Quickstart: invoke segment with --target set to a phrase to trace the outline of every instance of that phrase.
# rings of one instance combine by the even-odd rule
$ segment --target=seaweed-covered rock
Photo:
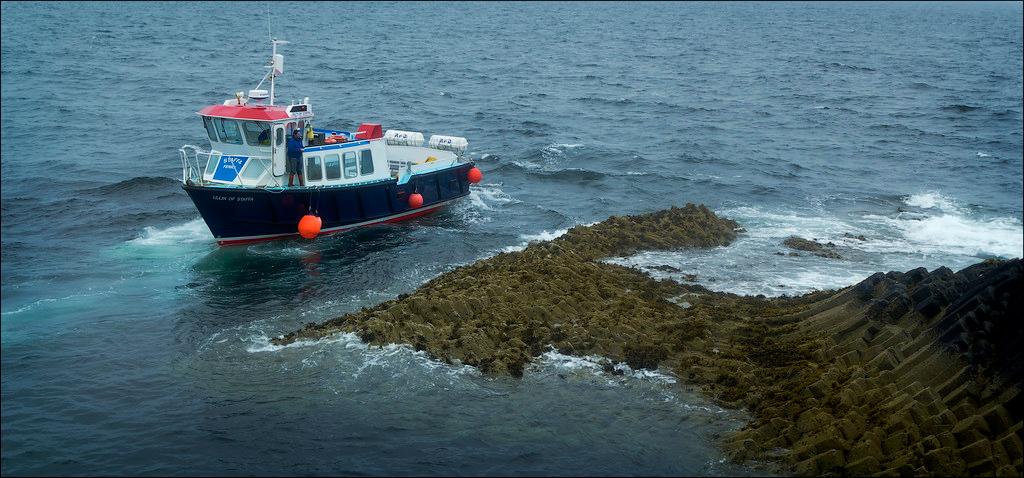
[[[795,236],[791,236],[783,241],[783,245],[795,250],[805,251],[821,257],[837,259],[843,258],[834,249],[835,245],[831,243],[823,244],[815,240],[809,240]]]
[[[1020,259],[1009,261],[987,261],[955,273],[945,268],[873,275],[858,284],[806,304],[797,312],[771,318],[764,314],[763,326],[735,328],[733,344],[724,344],[722,354],[755,363],[758,372],[747,376],[751,383],[734,398],[754,412],[755,421],[729,439],[731,451],[754,437],[755,448],[734,457],[770,459],[778,455],[772,448],[780,445],[792,447],[785,456],[799,474],[919,474],[940,475],[975,474],[1020,475],[1021,461],[1015,442],[1021,430],[1021,369],[1024,332],[1019,323],[1024,307],[1019,293],[1024,275]],[[734,300],[710,295],[704,298],[727,308]],[[989,445],[993,441],[1009,444],[1009,450]],[[716,383],[704,383],[707,390],[717,388]]]
[[[474,365],[489,374],[520,376],[529,361],[551,347],[568,354],[601,354],[610,360],[602,366],[607,373],[622,373],[614,364],[624,362],[633,368],[652,368],[672,364],[680,380],[698,386],[721,405],[748,408],[754,420],[726,440],[726,449],[736,460],[776,461],[799,474],[990,474],[1021,475],[1024,345],[1021,261],[985,261],[955,273],[946,268],[874,274],[860,283],[838,291],[821,291],[794,298],[747,297],[713,292],[701,286],[654,280],[639,270],[601,262],[602,257],[629,255],[640,250],[723,246],[735,239],[736,224],[700,206],[689,205],[649,214],[611,218],[597,225],[576,227],[554,241],[533,243],[523,251],[498,255],[435,277],[411,294],[274,339],[276,344],[352,331],[371,344],[406,343],[437,358]],[[789,241],[813,253],[832,251],[830,245]]]
[[[687,339],[700,336],[707,312],[683,308],[668,300],[679,295],[679,285],[671,281],[657,281],[638,270],[598,261],[604,257],[629,255],[642,249],[667,249],[726,245],[735,239],[737,223],[718,217],[704,206],[689,205],[636,216],[615,216],[593,226],[577,226],[553,241],[532,243],[523,251],[502,254],[457,269],[433,279],[412,294],[311,327],[307,327],[273,340],[277,345],[351,330],[371,344],[408,343],[445,361],[457,360],[480,367],[484,372],[519,375],[526,364],[548,346],[573,354],[601,354],[638,368],[656,368],[672,349],[679,350]],[[686,333],[665,332],[666,328]]]

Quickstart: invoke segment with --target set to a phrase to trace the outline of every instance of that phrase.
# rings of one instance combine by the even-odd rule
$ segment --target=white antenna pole
[[[270,96],[270,100],[269,105],[273,106],[275,99],[275,80],[276,76],[279,72],[283,72],[283,57],[280,57],[276,51],[277,44],[285,44],[290,43],[286,41],[273,39],[272,42],[272,56],[270,66],[270,73],[269,73],[271,81]]]
[[[275,77],[276,77],[274,69],[274,58],[276,58],[276,48],[277,44],[276,40],[272,39],[271,41],[272,45],[272,53],[270,77],[271,81],[269,104],[270,106],[274,106],[275,92]]]

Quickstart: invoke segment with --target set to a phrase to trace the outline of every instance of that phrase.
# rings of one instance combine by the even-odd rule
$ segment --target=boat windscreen
[[[220,138],[221,142],[233,144],[243,144],[242,136],[236,121],[229,119],[215,118],[214,121],[218,135]]]
[[[203,122],[211,142],[219,142],[215,129],[212,118],[208,117],[203,117]]]
[[[242,128],[245,134],[246,140],[247,143],[252,146],[271,146],[271,141],[270,124],[265,122],[249,121],[244,121],[242,124]]]

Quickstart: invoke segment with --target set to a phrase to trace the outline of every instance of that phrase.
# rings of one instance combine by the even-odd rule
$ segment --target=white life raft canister
[[[468,141],[466,138],[460,137],[437,135],[432,135],[429,140],[429,147],[433,149],[443,150],[461,153],[465,151],[468,147]]]
[[[423,145],[424,141],[424,137],[422,133],[397,130],[392,130],[388,129],[385,133],[383,137],[388,145],[408,146],[414,146],[418,147]]]

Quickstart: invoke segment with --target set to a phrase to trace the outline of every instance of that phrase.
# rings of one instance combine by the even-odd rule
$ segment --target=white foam
[[[786,213],[770,213],[747,207],[723,211],[723,215],[737,219],[743,224],[758,223],[758,227],[748,228],[750,237],[769,238],[784,238],[791,235],[831,242],[862,251],[878,253],[962,256],[978,258],[997,257],[1021,257],[1024,250],[1024,227],[1019,219],[1007,217],[975,217],[955,199],[935,191],[908,195],[903,201],[906,205],[922,209],[921,213],[906,211],[893,216],[866,215],[861,218],[840,219],[833,216],[804,216]],[[868,241],[861,241],[848,237],[844,233],[867,236]]]
[[[551,232],[544,230],[535,234],[524,234],[519,237],[528,243],[536,241],[551,241],[565,234],[569,231],[569,227],[564,229],[559,229]]]
[[[598,355],[576,356],[562,354],[550,345],[548,351],[534,359],[531,366],[543,369],[547,368],[572,372],[581,372],[605,378],[607,374],[604,370],[604,364],[613,362],[609,359]],[[644,369],[634,370],[625,363],[616,363],[613,368],[618,371],[625,377],[659,383],[674,384],[677,380],[674,376],[654,370]]]
[[[480,375],[479,370],[472,366],[459,364],[448,364],[432,358],[425,351],[417,351],[407,344],[389,344],[382,346],[372,346],[362,341],[355,333],[346,332],[333,334],[316,340],[300,340],[284,345],[273,345],[265,334],[257,334],[241,339],[251,344],[245,348],[248,353],[274,353],[289,349],[297,349],[311,347],[325,347],[336,343],[343,349],[357,352],[359,359],[358,365],[352,373],[352,377],[358,377],[368,368],[387,368],[396,367],[403,370],[410,362],[432,371],[439,371],[451,375]],[[305,368],[319,365],[311,355],[300,361]],[[224,343],[223,339],[215,343]]]
[[[44,304],[62,302],[70,299],[100,295],[102,294],[73,294],[59,298],[45,298],[34,301],[15,310],[9,310],[0,312],[0,315],[7,316],[22,313],[33,309]]]
[[[891,238],[887,240],[864,243],[864,249],[873,252],[959,255],[979,258],[996,257],[1011,258],[1024,256],[1024,230],[1020,221],[1012,218],[995,218],[985,219],[953,214],[920,217],[912,215],[902,214],[895,218],[879,216],[869,216],[865,218],[888,226],[900,233],[900,237]]]
[[[585,145],[581,144],[556,143],[545,146],[541,151],[543,159],[550,160],[557,159],[565,156],[568,151],[574,149],[581,148]]]
[[[988,157],[990,157],[990,155],[986,153],[980,151],[976,153],[977,157],[983,158]]]
[[[465,375],[480,376],[480,371],[476,367],[460,364],[448,364],[430,357],[425,351],[417,351],[407,344],[391,344],[380,346],[370,346],[363,344],[366,349],[363,353],[364,361],[352,375],[357,377],[370,367],[385,368],[395,367],[403,371],[409,362],[433,372],[441,372],[450,376]]]
[[[282,247],[280,243],[259,243],[248,246],[247,252],[256,255],[270,257],[312,257],[316,253],[301,247]]]
[[[865,222],[882,232],[882,240],[868,242],[863,245],[864,249],[871,252],[957,256],[980,258],[996,257],[1011,258],[1024,256],[1024,227],[1019,219],[1010,217],[978,217],[956,200],[936,191],[913,194],[905,198],[903,202],[909,206],[924,209],[924,213],[902,212],[893,217],[876,215],[864,216]]]
[[[904,204],[916,210],[883,215],[840,217],[831,214],[823,207],[807,213],[783,211],[764,211],[754,207],[738,207],[719,211],[720,215],[738,221],[747,231],[728,247],[674,251],[647,251],[630,257],[609,259],[608,262],[638,268],[659,279],[667,278],[687,283],[688,274],[696,274],[696,282],[712,290],[747,295],[777,296],[802,294],[816,290],[840,288],[857,283],[876,271],[904,271],[919,267],[934,268],[944,266],[957,270],[989,257],[1024,257],[1024,230],[1020,219],[1007,217],[979,217],[953,198],[934,190],[903,197]],[[835,243],[843,259],[829,259],[798,252],[796,257],[781,243],[788,235]],[[655,267],[667,264],[680,272],[666,272]],[[867,240],[857,239],[862,234]]]
[[[529,243],[537,241],[549,241],[561,236],[568,232],[568,229],[562,229],[551,232],[545,230],[540,232],[540,233],[528,235],[521,235],[520,238],[524,241],[517,245],[509,246],[502,249],[502,252],[518,252],[526,249]]]
[[[495,207],[509,204],[518,203],[519,201],[505,193],[501,188],[502,183],[485,183],[473,187],[470,192],[469,197],[473,205],[477,208],[485,210],[494,210]]]
[[[505,247],[502,251],[505,252],[516,252],[524,250],[530,243],[540,241],[550,241],[558,238],[567,233],[572,228],[577,226],[575,225],[568,228],[560,229],[553,231],[543,230],[534,234],[524,234],[520,235],[520,238],[523,242],[517,245]],[[581,224],[585,227],[597,224],[597,221],[585,224]]]
[[[763,241],[756,238],[742,237],[729,246],[711,249],[676,251],[653,251],[643,252],[630,257],[607,259],[609,263],[637,268],[658,279],[671,279],[681,283],[697,283],[712,290],[750,296],[761,295],[772,297],[787,295],[798,295],[822,289],[836,289],[858,282],[874,272],[863,265],[853,265],[848,262],[808,256],[792,257],[774,255],[776,240]],[[680,272],[668,272],[653,268],[659,265],[672,265]]]
[[[47,303],[55,302],[69,298],[70,296],[62,299],[54,298],[46,298],[38,300],[12,311],[10,310],[0,312],[0,315],[6,316],[9,315],[13,315],[28,311],[39,305]]]
[[[161,229],[151,226],[145,227],[141,235],[127,242],[131,244],[145,246],[157,246],[176,245],[186,243],[209,243],[215,240],[204,221],[199,218],[186,223]]]
[[[270,342],[270,338],[265,335],[257,335],[244,339],[252,344],[245,348],[248,353],[273,352],[277,352],[284,349],[307,347],[335,343],[344,343],[346,347],[350,344],[355,343],[362,343],[358,337],[352,333],[340,333],[314,340],[299,340],[283,345],[277,345]]]
[[[904,203],[910,206],[925,209],[935,209],[943,211],[962,213],[962,210],[955,200],[935,191],[927,192],[910,195],[904,199]]]

